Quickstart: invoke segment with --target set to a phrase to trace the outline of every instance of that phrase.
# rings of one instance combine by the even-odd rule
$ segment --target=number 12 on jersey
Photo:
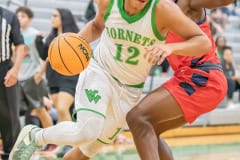
[[[123,47],[121,44],[116,44],[117,50],[116,56],[114,57],[115,59],[116,60],[120,62],[122,62],[133,65],[137,65],[139,62],[138,57],[140,53],[139,49],[135,47],[131,46],[130,45],[127,49],[127,52],[129,55],[127,59],[125,60],[122,59]]]

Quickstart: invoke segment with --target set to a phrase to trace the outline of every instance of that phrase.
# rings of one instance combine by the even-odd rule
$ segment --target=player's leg
[[[56,109],[58,116],[58,122],[66,121],[70,121],[72,120],[71,117],[70,108],[73,106],[76,87],[78,79],[78,76],[72,76],[68,77],[59,77],[59,84],[61,81],[61,85],[54,87],[50,87],[51,98],[52,98],[54,106]]]
[[[89,160],[97,154],[106,144],[104,144],[101,142],[97,140],[93,142],[83,146],[77,147],[75,147],[66,154],[65,155],[63,158],[63,160]]]
[[[109,105],[109,99],[112,95],[111,90],[111,86],[107,83],[108,79],[103,71],[97,66],[89,66],[81,75],[78,82],[78,86],[76,90],[76,99],[75,99],[77,114],[77,122],[72,122],[68,121],[66,122],[62,122],[56,125],[45,129],[41,129],[30,126],[25,127],[20,134],[17,142],[14,147],[13,151],[11,153],[11,157],[17,156],[21,156],[26,155],[26,160],[30,158],[31,154],[40,146],[46,144],[66,145],[77,146],[83,145],[91,142],[95,140],[100,136],[105,120],[106,116],[106,112]],[[26,145],[26,141],[32,142],[28,145]]]
[[[57,93],[57,101],[55,102],[55,106],[58,116],[58,122],[67,121],[71,121],[71,116],[69,110],[74,101],[74,96],[69,93],[65,91],[59,91],[61,92]]]
[[[17,104],[16,97],[16,86],[8,87],[7,88],[3,85],[5,84],[4,83],[0,84],[0,131],[2,139],[3,147],[4,154],[2,156],[2,160],[7,160],[10,152],[14,144],[18,134],[20,130],[20,123],[18,113],[19,115],[19,110],[17,107],[16,102]],[[0,71],[0,76],[1,74],[1,69]],[[3,82],[1,79],[0,82]],[[1,155],[0,158],[1,160]]]
[[[14,144],[18,134],[20,130],[19,109],[17,105],[17,84],[11,87],[6,87],[3,82],[4,82],[4,78],[7,72],[11,66],[11,63],[8,61],[1,63],[0,70],[0,118],[1,116],[0,123],[0,130],[2,138],[4,154],[2,158],[4,160],[8,159],[9,154]]]
[[[127,121],[131,131],[132,131],[133,136],[137,149],[142,160],[159,160],[160,158],[158,149],[162,147],[165,148],[161,143],[158,143],[158,134],[169,129],[175,128],[180,126],[186,123],[183,113],[179,105],[169,92],[169,91],[162,87],[160,87],[152,92],[148,95],[134,108],[128,113],[127,117]],[[162,150],[160,151],[167,155],[166,151]],[[167,125],[162,126],[167,121]],[[152,152],[145,152],[150,151]]]
[[[84,155],[81,151],[79,147],[74,147],[64,155],[63,160],[89,160],[90,158]]]
[[[75,122],[63,122],[51,127],[44,129],[40,129],[36,127],[32,126],[28,126],[24,127],[20,134],[18,139],[10,155],[10,160],[20,157],[24,157],[24,159],[28,160],[31,156],[34,151],[38,149],[41,145],[48,144],[65,145],[69,145],[76,146],[83,145],[92,141],[99,137],[101,132],[104,121],[103,117],[97,114],[90,112],[81,112],[80,117],[81,115],[81,121]]]
[[[161,160],[174,160],[174,158],[172,154],[171,150],[167,143],[161,138],[161,133],[162,133],[170,129],[172,129],[171,126],[174,128],[178,127],[177,126],[181,125],[180,122],[181,122],[181,118],[176,118],[178,119],[167,120],[169,121],[163,121],[162,123],[158,123],[155,127],[156,135],[157,136],[159,140],[157,141],[159,142],[158,147],[159,156]],[[174,126],[175,124],[175,127]]]
[[[158,135],[157,135],[159,139],[159,146],[158,144],[159,150],[158,148],[159,152],[159,155],[161,160],[174,160],[174,158],[172,152],[170,148],[164,140]]]
[[[128,106],[125,107],[131,108],[129,107],[132,101],[137,101],[132,99],[136,99],[134,98],[130,99],[130,97],[135,95],[134,92],[128,93],[129,94],[131,94],[131,96],[127,96],[126,92],[123,93],[126,93],[121,96],[118,95],[122,93],[120,87],[113,82],[112,84],[113,88],[114,89],[119,92],[113,92],[113,97],[117,97],[115,99],[117,103],[114,103],[114,99],[111,100],[113,100],[111,104],[109,105],[106,118],[102,132],[99,138],[95,141],[89,144],[82,146],[78,147],[74,147],[71,151],[66,154],[63,159],[66,160],[88,160],[96,155],[100,150],[103,147],[107,144],[111,144],[112,143],[125,125],[125,117],[126,113],[121,110],[117,110],[119,111],[117,112],[112,109],[115,109],[120,106],[116,105],[118,104],[122,104],[121,107],[124,107],[124,104]],[[126,100],[126,97],[130,102],[129,104]],[[123,101],[126,103],[121,103],[121,101]]]
[[[88,160],[96,155],[100,150],[103,147],[107,144],[108,144],[112,143],[117,136],[120,131],[119,127],[120,128],[124,126],[117,122],[115,117],[114,114],[111,109],[108,109],[107,115],[103,129],[101,134],[99,138],[95,141],[86,145],[83,145],[79,147],[75,147],[68,152],[68,153],[64,155],[63,160]]]
[[[49,127],[53,125],[53,123],[52,119],[50,115],[44,106],[39,108],[33,109],[31,114],[33,114],[38,117],[41,123],[43,128],[45,128]]]

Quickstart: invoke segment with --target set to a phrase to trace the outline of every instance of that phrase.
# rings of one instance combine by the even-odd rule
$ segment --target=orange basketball
[[[48,54],[48,59],[50,63],[52,68],[57,72],[63,75],[70,76],[79,74],[82,71],[88,66],[91,56],[91,49],[89,44],[82,38],[77,34],[75,33],[65,33],[55,38],[51,43],[49,47]]]

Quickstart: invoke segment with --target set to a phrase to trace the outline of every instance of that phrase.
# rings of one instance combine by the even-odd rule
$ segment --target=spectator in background
[[[46,109],[50,115],[52,120],[53,124],[56,124],[57,122],[57,114],[55,108],[54,109],[52,101],[48,96],[44,96],[43,99],[43,103]],[[36,114],[34,109],[33,111],[25,113],[26,117],[25,118],[25,123],[28,124],[34,124],[40,127],[44,127],[43,126],[41,123],[40,119],[38,117],[37,112]]]
[[[54,106],[56,107],[58,114],[58,118],[59,122],[64,121],[71,120],[71,116],[69,112],[70,107],[73,103],[75,91],[75,87],[78,79],[78,75],[74,76],[64,76],[56,72],[51,68],[50,63],[48,63],[47,66],[47,72],[46,74],[48,82],[50,89],[50,91]],[[40,52],[39,52],[41,57],[45,60],[47,59],[48,50],[49,46],[53,39],[59,35],[60,34],[67,32],[73,32],[77,33],[79,30],[76,24],[73,16],[69,9],[56,9],[53,14],[52,17],[52,30],[46,39],[45,43],[43,43],[42,38],[44,37],[39,36],[37,40],[37,47]]]
[[[14,144],[20,130],[19,111],[17,107],[17,98],[16,85],[19,71],[23,56],[24,48],[24,42],[23,38],[21,34],[19,22],[15,14],[8,10],[4,8],[0,7],[0,49],[0,131],[3,143],[3,149],[4,153],[2,156],[2,160],[7,160],[10,152]],[[15,53],[16,55],[14,65],[11,60],[12,56],[12,43],[15,47]]]
[[[222,34],[224,30],[223,29],[220,25],[213,21],[210,16],[207,16],[207,17],[210,27],[213,37],[214,36],[218,34]]]
[[[93,19],[95,17],[96,13],[96,8],[93,1],[94,0],[90,0],[86,8],[86,10],[84,14],[85,15],[78,15],[76,16],[77,20],[79,20],[81,22],[86,23]]]
[[[234,0],[234,2],[233,2],[235,6],[235,7],[239,6],[239,0]]]
[[[217,25],[219,25],[222,29],[223,30],[224,30],[228,22],[228,16],[226,14],[222,13],[220,9],[218,8],[214,9],[212,9],[210,13],[210,17],[211,21]]]
[[[78,75],[72,76],[65,76],[58,73],[51,68],[50,63],[48,63],[47,66],[46,76],[48,81],[48,83],[50,90],[51,97],[53,101],[53,104],[56,109],[58,117],[58,122],[67,121],[72,121],[71,117],[70,110],[73,106],[75,92],[75,88],[78,80]],[[52,29],[50,33],[47,37],[45,42],[42,41],[43,37],[39,36],[36,41],[37,47],[39,51],[41,58],[45,60],[47,59],[48,51],[49,46],[53,39],[59,35],[66,32],[72,32],[76,33],[79,32],[78,26],[77,26],[74,18],[70,10],[61,8],[57,8],[53,13],[52,18]],[[64,150],[67,149],[65,146]]]
[[[222,56],[223,58],[222,53],[223,55],[223,49],[227,44],[226,38],[224,36],[220,35],[218,36],[217,37],[215,41],[216,48],[217,50],[217,54],[220,60],[222,61],[223,60]]]
[[[32,19],[34,15],[30,8],[24,7],[19,7],[16,11],[20,24],[25,43],[25,49],[26,53],[25,53],[19,73],[19,94],[20,100],[18,104],[20,105],[19,108],[25,108],[29,112],[34,111],[35,115],[40,119],[43,129],[50,126],[54,124],[53,123],[51,118],[44,105],[43,101],[43,97],[48,95],[48,87],[46,82],[43,78],[45,71],[45,64],[41,62],[41,58],[40,58],[36,48],[35,43],[36,36],[40,34],[38,30],[30,26]]]
[[[240,71],[239,70],[234,61],[233,56],[232,48],[227,46],[226,46],[224,47],[223,48],[223,56],[222,65],[224,73],[227,79],[228,86],[227,97],[227,107],[228,109],[232,109],[236,107],[235,106],[233,102],[233,94],[235,91],[240,89],[240,75],[236,73]]]
[[[228,4],[230,5],[226,6],[220,8],[221,12],[229,17],[230,16],[237,16],[237,14],[235,8],[236,7],[235,3],[231,3],[233,4]]]
[[[93,0],[91,0],[89,3],[85,14],[85,18],[87,22],[91,20],[95,17],[96,13],[96,10],[94,5]]]

